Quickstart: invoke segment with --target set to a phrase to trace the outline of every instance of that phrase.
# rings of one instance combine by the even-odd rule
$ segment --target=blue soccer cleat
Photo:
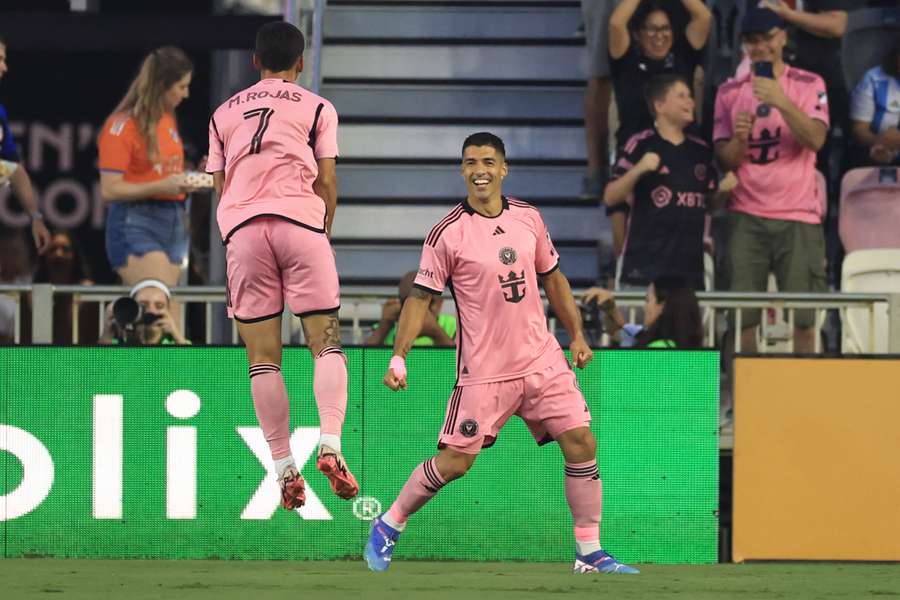
[[[387,525],[382,519],[383,513],[373,521],[368,541],[365,548],[364,556],[370,570],[380,572],[386,571],[389,567],[392,559],[392,555],[400,532]]]
[[[587,555],[580,555],[576,553],[576,557],[573,570],[575,574],[586,573],[609,573],[638,574],[639,570],[635,568],[619,562],[612,556],[603,550],[599,550]]]

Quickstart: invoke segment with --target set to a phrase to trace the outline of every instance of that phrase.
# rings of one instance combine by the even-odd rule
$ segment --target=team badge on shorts
[[[509,265],[515,263],[517,260],[517,253],[515,249],[507,246],[500,249],[499,254],[499,260],[505,265]]]
[[[459,430],[461,434],[465,437],[469,438],[473,437],[477,434],[478,430],[478,423],[473,419],[465,419],[460,425]]]

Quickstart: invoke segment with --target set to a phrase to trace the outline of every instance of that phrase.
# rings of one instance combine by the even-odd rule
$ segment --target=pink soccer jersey
[[[779,110],[762,105],[753,95],[751,73],[722,84],[715,101],[714,141],[729,140],[733,134],[733,124],[740,112],[748,112],[757,116],[750,139],[747,157],[735,172],[740,183],[734,191],[730,208],[735,211],[766,218],[796,221],[813,224],[821,223],[823,216],[822,199],[818,197],[815,173],[816,153],[800,144],[794,137]],[[799,109],[812,118],[829,125],[829,110],[825,84],[819,75],[786,65],[784,71],[778,81],[788,97]]]
[[[337,113],[329,101],[293,83],[278,79],[267,78],[234,95],[214,112],[209,125],[208,172],[225,171],[225,181],[217,212],[217,219],[222,237],[226,240],[236,227],[259,215],[274,215],[296,222],[316,231],[324,232],[325,203],[312,189],[318,174],[317,159],[337,157]]]
[[[560,359],[561,347],[548,329],[537,276],[549,274],[558,267],[558,256],[539,211],[527,203],[511,198],[503,198],[503,212],[492,219],[478,213],[466,202],[458,205],[429,232],[424,245],[415,285],[438,294],[448,286],[456,303],[458,315],[457,353],[457,373],[459,386],[515,379],[544,369]]]

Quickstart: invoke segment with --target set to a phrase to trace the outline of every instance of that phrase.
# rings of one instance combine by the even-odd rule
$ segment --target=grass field
[[[831,599],[900,598],[900,565],[814,564],[777,564],[678,566],[645,565],[640,576],[574,576],[568,564],[398,562],[388,573],[370,573],[362,562],[308,562],[128,561],[45,559],[0,559],[0,599],[13,600],[36,598],[141,600],[163,598],[228,600],[281,598],[319,600],[342,598],[368,600],[419,598],[427,599],[492,600],[511,598],[569,598],[713,600],[779,598],[790,600]]]

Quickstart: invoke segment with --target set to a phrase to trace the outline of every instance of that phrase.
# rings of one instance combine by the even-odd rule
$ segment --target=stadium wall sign
[[[455,376],[453,349],[416,350],[409,358],[411,390],[395,395],[380,384],[391,351],[387,348],[348,348],[349,397],[342,449],[363,485],[360,497],[348,502],[336,498],[313,464],[319,431],[312,392],[313,363],[305,348],[286,348],[282,367],[292,402],[292,449],[307,481],[307,504],[295,514],[278,508],[278,492],[266,442],[253,413],[243,349],[235,347],[146,348],[0,347],[0,535],[5,542],[3,555],[189,558],[330,559],[360,555],[371,519],[390,504],[412,468],[433,452]],[[604,488],[603,541],[625,560],[640,562],[714,562],[717,558],[718,520],[718,355],[714,352],[601,351],[579,378],[593,415]],[[514,418],[465,478],[448,487],[414,519],[397,556],[441,559],[554,561],[571,559],[571,524],[564,497],[562,460],[554,444],[538,448],[523,425]]]

